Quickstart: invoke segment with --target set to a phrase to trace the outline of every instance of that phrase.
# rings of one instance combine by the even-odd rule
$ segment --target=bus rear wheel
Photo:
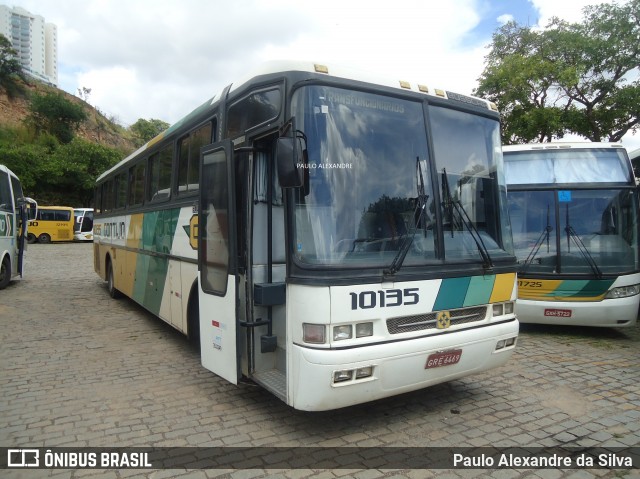
[[[34,234],[30,233],[28,233],[27,236],[27,242],[30,244],[34,244],[37,240],[36,236]]]
[[[11,266],[9,258],[5,257],[2,261],[0,268],[0,290],[5,289],[8,285],[10,281],[11,277]]]
[[[111,298],[116,299],[121,297],[121,295],[120,291],[115,288],[115,286],[113,268],[110,262],[108,268],[107,285],[109,294]]]
[[[51,238],[49,234],[45,233],[43,233],[38,236],[38,240],[41,244],[42,243],[46,244],[51,242]]]

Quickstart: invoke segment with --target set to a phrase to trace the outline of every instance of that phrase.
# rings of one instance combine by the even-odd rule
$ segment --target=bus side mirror
[[[19,201],[20,206],[26,211],[26,220],[35,220],[37,216],[38,206],[36,201],[31,198],[27,197],[22,197]]]
[[[304,152],[300,138],[294,137],[284,136],[277,139],[276,155],[279,185],[283,188],[299,188],[303,186],[304,182],[304,167],[306,163],[304,160]]]

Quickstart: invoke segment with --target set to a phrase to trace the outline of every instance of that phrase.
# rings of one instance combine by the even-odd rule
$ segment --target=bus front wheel
[[[5,289],[8,285],[10,281],[11,277],[11,266],[10,261],[7,255],[2,261],[0,268],[0,290]]]
[[[27,236],[27,242],[30,244],[34,244],[37,240],[36,236],[34,234],[30,233],[28,233]]]

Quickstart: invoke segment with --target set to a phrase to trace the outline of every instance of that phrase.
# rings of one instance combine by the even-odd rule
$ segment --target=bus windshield
[[[517,255],[521,263],[523,272],[538,273],[554,273],[599,275],[635,271],[639,269],[636,212],[638,207],[633,192],[628,189],[581,190],[564,188],[556,191],[510,191],[512,217]]]
[[[422,103],[374,94],[325,86],[308,86],[298,90],[293,99],[293,112],[299,129],[306,137],[305,187],[295,191],[294,240],[295,261],[302,265],[359,268],[382,268],[388,271],[393,264],[411,267],[458,262],[485,263],[507,258],[513,260],[506,201],[498,122],[489,118],[431,105],[425,110]],[[427,130],[431,135],[431,149]]]

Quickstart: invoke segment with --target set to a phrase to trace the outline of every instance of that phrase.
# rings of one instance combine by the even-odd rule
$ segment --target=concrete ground
[[[127,299],[113,300],[108,296],[105,285],[93,271],[92,244],[29,245],[25,278],[0,291],[0,447],[123,447],[127,446],[224,447],[400,447],[508,447],[515,446],[640,447],[640,326],[619,330],[522,325],[517,348],[511,362],[499,369],[405,395],[331,412],[309,413],[295,411],[264,390],[250,384],[231,385],[200,366],[198,353],[189,347],[186,338]],[[353,469],[274,469],[66,470],[2,470],[0,477],[204,478],[209,477],[250,478],[258,477],[313,478],[354,477],[364,479],[383,477],[462,477],[541,478],[640,477],[637,469],[501,469],[497,470]]]

